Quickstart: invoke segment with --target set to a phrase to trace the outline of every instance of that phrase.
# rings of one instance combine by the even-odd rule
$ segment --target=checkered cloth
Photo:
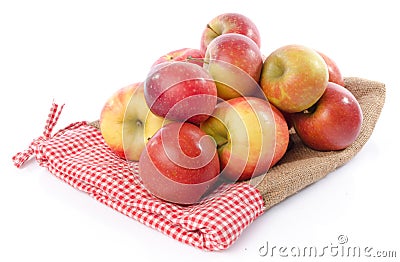
[[[120,212],[183,243],[205,250],[222,250],[227,248],[236,241],[243,230],[263,212],[263,200],[257,189],[247,184],[241,183],[224,185],[217,189],[218,193],[196,205],[184,207],[163,201],[150,194],[143,185],[138,174],[138,163],[126,161],[113,154],[104,142],[100,131],[86,122],[76,122],[60,130],[51,137],[52,131],[59,117],[63,107],[53,103],[45,128],[43,135],[31,143],[28,149],[15,155],[13,159],[15,165],[20,168],[23,163],[33,155],[41,166],[45,167],[53,174],[73,187],[86,193],[102,203]]]

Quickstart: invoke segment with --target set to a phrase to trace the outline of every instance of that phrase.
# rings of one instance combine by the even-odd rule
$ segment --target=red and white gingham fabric
[[[27,150],[17,154],[13,158],[14,164],[19,168],[33,153],[40,165],[45,167],[53,174],[75,188],[85,192],[94,198],[112,208],[126,215],[179,241],[204,250],[222,250],[227,248],[236,241],[243,230],[263,212],[263,202],[262,197],[256,188],[246,184],[240,183],[221,186],[218,193],[214,197],[195,205],[185,207],[163,201],[150,194],[142,184],[138,172],[138,163],[126,161],[113,154],[104,142],[100,131],[84,122],[74,123],[59,131],[51,138],[51,132],[63,108],[53,103],[43,136],[33,141]]]

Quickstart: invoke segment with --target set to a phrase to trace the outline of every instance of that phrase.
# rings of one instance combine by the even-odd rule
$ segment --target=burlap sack
[[[365,144],[371,135],[374,129],[384,104],[386,91],[385,84],[356,77],[345,78],[345,85],[353,94],[359,102],[363,112],[363,122],[359,136],[353,144],[344,150],[338,151],[321,152],[313,150],[303,145],[299,138],[295,133],[291,134],[291,138],[293,143],[285,155],[278,164],[269,170],[265,177],[252,179],[251,184],[256,185],[263,197],[266,210],[275,205],[309,185],[321,179],[337,168],[343,165],[353,158],[361,149]]]
[[[363,122],[359,136],[353,144],[344,150],[324,152],[312,150],[303,144],[292,129],[291,136],[292,143],[290,148],[276,166],[270,169],[266,175],[258,177],[243,183],[249,183],[255,186],[260,192],[263,197],[265,210],[267,210],[295,193],[321,179],[337,168],[343,165],[353,158],[361,149],[370,137],[374,129],[384,104],[386,91],[385,86],[383,83],[355,77],[346,77],[345,82],[346,88],[350,90],[359,102],[363,112]],[[99,122],[96,121],[89,124],[99,128]]]

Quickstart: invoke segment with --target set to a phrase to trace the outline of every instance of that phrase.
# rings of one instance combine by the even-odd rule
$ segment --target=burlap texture
[[[361,149],[369,139],[374,129],[384,104],[386,91],[385,84],[356,77],[349,77],[345,79],[345,85],[353,94],[359,102],[363,112],[363,121],[360,134],[354,143],[346,149],[338,151],[321,152],[313,150],[305,146],[294,132],[290,135],[293,143],[285,155],[277,165],[271,168],[265,176],[261,178],[254,178],[249,182],[258,188],[263,197],[266,210],[275,205],[309,185],[323,178],[337,168],[343,165],[353,158]]]
[[[297,192],[323,178],[337,168],[343,165],[352,159],[361,149],[369,139],[374,129],[384,104],[386,91],[384,83],[378,82],[356,77],[346,77],[345,82],[346,88],[350,90],[359,102],[363,112],[363,122],[359,136],[353,144],[344,150],[324,152],[312,150],[303,144],[292,129],[291,136],[292,143],[285,155],[274,167],[270,169],[266,175],[254,178],[252,180],[243,182],[252,184],[258,189],[263,197],[265,211]],[[99,129],[99,121],[94,121],[89,124]]]

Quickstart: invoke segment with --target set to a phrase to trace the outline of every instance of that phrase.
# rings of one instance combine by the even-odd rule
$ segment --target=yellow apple
[[[122,88],[116,91],[106,102],[101,112],[100,119],[100,130],[106,143],[115,154],[122,158],[133,161],[138,161],[141,153],[147,142],[164,124],[164,118],[154,115],[150,110],[146,103],[144,96],[144,87],[142,82],[138,82]]]
[[[239,97],[218,103],[212,115],[205,121],[200,124],[200,127],[204,132],[213,137],[216,143],[220,161],[222,175],[232,181],[239,181],[246,180],[259,175],[265,174],[270,166],[274,154],[275,142],[275,123],[273,113],[269,104],[266,100],[253,97]]]

